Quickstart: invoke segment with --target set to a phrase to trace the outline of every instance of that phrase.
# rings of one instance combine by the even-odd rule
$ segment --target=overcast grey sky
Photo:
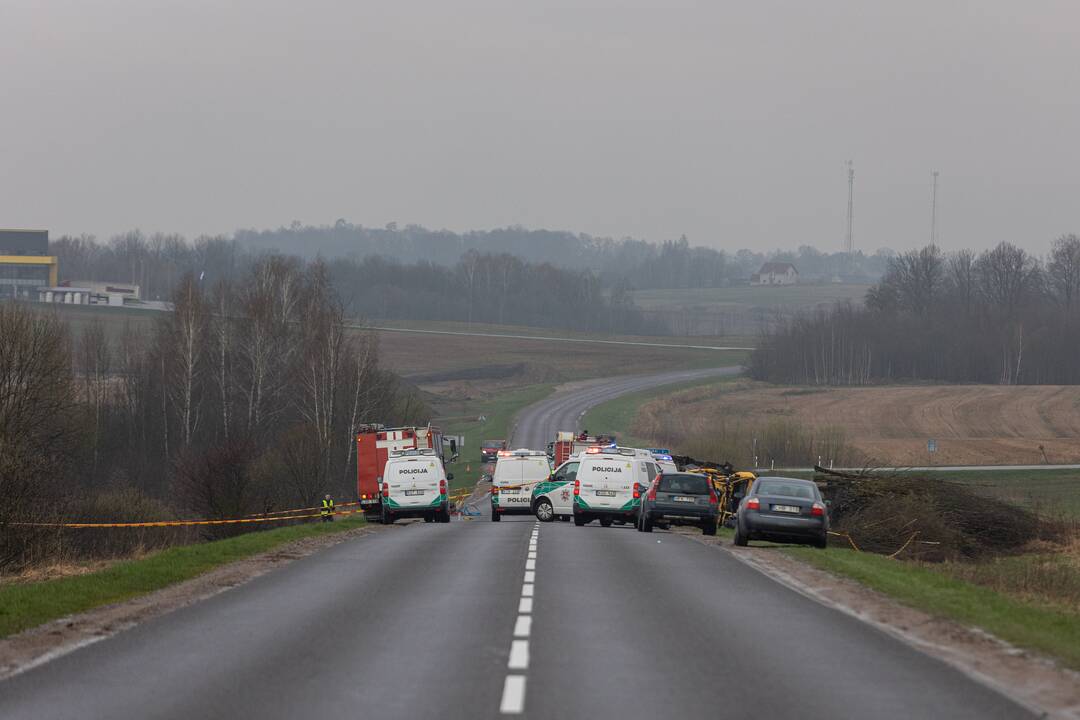
[[[70,0],[0,0],[0,225],[108,235],[131,227],[196,234],[345,219],[374,227],[393,221],[460,230],[516,224],[660,240],[686,233],[693,242],[723,247],[840,249],[846,208],[846,159],[856,162],[856,246],[908,249],[928,239],[930,170],[941,170],[939,239],[945,247],[985,247],[1007,239],[1042,253],[1055,235],[1080,231],[1080,6],[1076,0],[900,0],[767,0],[651,3],[628,0],[456,2],[452,0]]]

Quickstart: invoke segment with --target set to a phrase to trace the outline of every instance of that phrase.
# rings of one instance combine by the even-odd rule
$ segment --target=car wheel
[[[551,522],[554,518],[554,510],[550,500],[543,498],[537,502],[535,510],[535,515],[537,519],[543,522]]]
[[[715,536],[717,533],[717,523],[714,521],[707,520],[702,524],[702,528],[703,535],[708,536]]]
[[[652,521],[647,517],[643,517],[642,522],[642,531],[650,534],[653,530],[654,525]]]
[[[491,517],[491,521],[494,522],[499,522],[501,518],[501,517],[498,513],[494,508],[492,508]]]
[[[423,521],[426,523],[432,523],[436,520],[434,514],[427,514],[423,517]]]
[[[816,539],[814,543],[814,547],[821,549],[826,549],[828,544],[828,538],[827,533],[823,533],[820,537]]]
[[[448,504],[442,508],[439,512],[436,518],[438,522],[443,523],[449,523],[451,519],[449,508]]]
[[[748,545],[748,541],[746,537],[742,534],[741,527],[737,525],[735,530],[734,541],[734,545],[741,547],[745,547]]]
[[[584,516],[580,515],[574,515],[574,525],[580,527],[586,525],[588,521]]]
[[[382,524],[387,525],[393,524],[394,520],[393,514],[388,510],[384,508],[382,512]]]
[[[613,523],[613,519],[606,517],[602,517],[600,521],[601,526],[606,528],[611,527]]]

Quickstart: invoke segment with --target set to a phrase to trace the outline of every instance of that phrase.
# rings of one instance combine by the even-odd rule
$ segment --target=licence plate
[[[422,495],[426,492],[423,490],[405,490],[404,494],[407,496],[415,496]]]
[[[686,496],[673,496],[673,502],[693,503],[697,501],[694,497]]]
[[[605,497],[615,497],[616,492],[611,490],[596,490],[595,493],[596,496]]]
[[[513,495],[519,494],[519,489],[500,489],[499,492],[500,494]]]
[[[801,508],[797,506],[783,505],[773,505],[772,509],[777,512],[794,513],[801,513]]]

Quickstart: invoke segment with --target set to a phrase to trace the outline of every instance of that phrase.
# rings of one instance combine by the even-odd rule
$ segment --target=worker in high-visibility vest
[[[321,520],[324,522],[332,522],[334,518],[335,504],[330,494],[327,494],[322,501],[321,516]]]

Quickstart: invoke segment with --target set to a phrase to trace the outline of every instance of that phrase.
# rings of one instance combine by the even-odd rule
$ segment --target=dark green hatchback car
[[[705,535],[716,535],[719,509],[718,498],[710,480],[704,475],[693,473],[663,473],[656,478],[642,499],[637,520],[637,529],[642,532],[651,532],[654,526],[688,525],[700,527]]]

